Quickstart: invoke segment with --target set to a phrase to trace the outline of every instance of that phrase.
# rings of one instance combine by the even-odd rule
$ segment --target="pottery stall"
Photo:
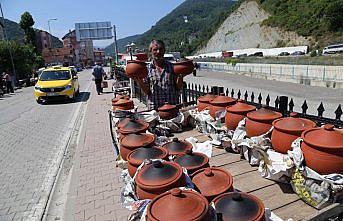
[[[128,155],[131,151],[141,147],[148,147],[153,145],[155,141],[155,136],[150,134],[141,133],[138,133],[134,134],[128,134],[123,137],[120,141],[120,153],[122,157],[125,161],[127,161],[127,157]]]
[[[211,94],[207,94],[203,96],[200,96],[197,100],[197,107],[199,112],[203,111],[204,109],[208,109],[209,106],[210,108],[210,101],[212,101],[215,97],[216,99],[216,95]]]

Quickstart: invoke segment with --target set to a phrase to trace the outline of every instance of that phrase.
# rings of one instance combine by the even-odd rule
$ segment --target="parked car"
[[[263,57],[263,52],[256,52],[254,53],[249,55],[249,57],[254,56],[259,57]]]
[[[296,51],[294,52],[290,55],[295,55],[296,56],[300,55],[304,55],[306,54],[302,51]]]
[[[288,52],[282,52],[278,55],[281,56],[289,56],[291,54]]]

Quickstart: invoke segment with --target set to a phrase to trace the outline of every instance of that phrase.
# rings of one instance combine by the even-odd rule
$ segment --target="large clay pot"
[[[177,109],[176,105],[172,105],[167,102],[164,102],[166,103],[162,106],[158,108],[158,113],[161,119],[165,120],[169,120],[174,118],[176,117],[178,113],[178,109]]]
[[[147,146],[145,147],[141,147],[130,152],[127,157],[128,163],[128,171],[131,177],[133,177],[136,172],[137,168],[142,164],[144,160],[149,159],[167,159],[168,155],[168,153],[165,149],[161,148]]]
[[[124,118],[123,120],[118,123],[118,125],[119,133],[123,135],[135,133],[142,133],[146,131],[148,129],[149,125],[149,124],[143,121],[143,120],[131,118]]]
[[[264,221],[265,208],[261,200],[254,196],[253,195],[241,192],[232,192],[230,193],[225,193],[217,197],[212,201],[215,206],[216,213],[221,215],[223,221],[233,221],[231,220],[240,221]]]
[[[164,148],[168,151],[169,155],[177,155],[181,154],[186,153],[187,150],[191,150],[192,148],[192,144],[186,141],[182,141],[175,137],[172,141],[168,142],[163,145],[162,144],[162,148]]]
[[[127,76],[131,78],[144,78],[146,77],[148,73],[148,68],[147,70],[146,64],[144,61],[138,60],[128,60],[127,63],[125,71]]]
[[[309,129],[303,132],[301,136],[303,140],[301,147],[304,155],[304,159],[307,166],[322,175],[334,173],[343,174],[343,132],[336,130],[333,125],[328,124],[321,128],[315,128]]]
[[[200,97],[199,97],[197,101],[198,101],[197,104],[198,102],[198,107],[197,107],[199,112],[205,109],[206,108],[210,107],[210,101],[212,101],[215,97],[216,99],[216,95],[208,94],[205,95]]]
[[[180,74],[187,75],[193,73],[195,67],[192,60],[183,60],[185,61],[181,61],[173,63],[174,73],[176,74]]]
[[[196,152],[192,152],[192,150],[187,150],[186,153],[178,155],[174,160],[174,162],[178,163],[181,166],[187,169],[188,174],[190,174],[196,171],[197,170],[204,168],[209,167],[209,158],[204,154]]]
[[[155,161],[150,164],[144,166],[137,172],[135,180],[137,185],[136,191],[139,199],[152,199],[168,190],[172,189],[172,188],[185,186],[186,184],[185,176],[182,170],[181,166],[180,166],[174,162],[170,162],[166,161],[163,162],[159,161]]]
[[[210,167],[212,168],[204,168],[196,171],[191,175],[192,179],[192,181],[203,196],[207,197],[205,198],[210,202],[216,197],[224,193],[233,191],[233,179],[232,175],[228,172],[226,170],[214,167]]]
[[[256,107],[252,105],[247,104],[242,100],[240,100],[235,104],[226,108],[225,123],[227,128],[231,130],[235,130],[238,125],[239,122],[244,119],[249,112],[256,110]]]
[[[155,140],[155,136],[150,134],[147,134],[141,133],[139,134],[129,134],[124,136],[120,141],[120,153],[123,159],[126,160],[127,160],[127,156],[131,151],[141,147],[151,146],[154,142]]]
[[[131,99],[127,96],[122,96],[122,98],[121,96],[119,100],[118,98],[118,101],[113,104],[112,102],[112,109],[115,110],[131,110],[135,107],[134,106],[133,100],[129,100]]]
[[[250,137],[259,136],[267,132],[271,129],[272,125],[272,122],[277,119],[282,117],[282,114],[265,108],[261,108],[261,109],[247,113],[246,126],[245,124],[247,136]]]
[[[272,124],[274,127],[273,132],[272,130],[271,140],[273,148],[278,152],[285,154],[287,154],[287,150],[291,150],[291,145],[294,140],[301,136],[301,133],[307,129],[312,128],[313,128],[317,125],[312,121],[307,119],[301,118],[296,118],[296,113],[292,113],[290,117],[285,118],[281,118],[274,120]]]
[[[215,113],[218,111],[227,109],[225,108],[229,106],[230,106],[236,103],[236,100],[230,97],[225,96],[222,92],[220,95],[215,98],[211,101],[210,102],[210,112],[209,112],[213,119],[216,119]]]
[[[153,199],[151,203],[148,205],[147,212],[147,221],[184,221],[188,220],[199,221],[211,221],[208,202],[206,200],[202,195],[194,191],[188,190],[182,190],[175,188],[162,194]]]

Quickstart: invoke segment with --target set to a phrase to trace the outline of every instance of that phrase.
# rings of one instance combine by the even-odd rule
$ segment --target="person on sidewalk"
[[[165,45],[163,41],[159,40],[154,40],[150,43],[149,50],[151,57],[151,63],[148,67],[148,75],[145,79],[135,78],[134,79],[148,97],[148,108],[151,110],[156,110],[167,102],[171,104],[178,104],[180,92],[183,87],[183,75],[176,75],[173,70],[173,64],[170,62],[164,59]]]
[[[6,83],[7,93],[14,93],[14,90],[12,84],[12,78],[10,74],[9,75],[8,71],[4,71],[6,72],[3,72],[3,79],[4,79]]]
[[[96,90],[99,96],[103,91],[102,90],[102,84],[103,76],[105,75],[105,71],[104,70],[98,61],[97,63],[96,61],[96,64],[94,68],[93,69],[92,75],[93,75],[95,80]]]

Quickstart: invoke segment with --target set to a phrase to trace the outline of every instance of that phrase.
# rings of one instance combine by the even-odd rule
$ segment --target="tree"
[[[21,15],[21,19],[19,24],[22,29],[24,30],[25,34],[25,43],[33,46],[35,51],[36,51],[36,42],[35,33],[33,27],[32,27],[34,24],[35,23],[30,13],[29,12],[25,12]]]

